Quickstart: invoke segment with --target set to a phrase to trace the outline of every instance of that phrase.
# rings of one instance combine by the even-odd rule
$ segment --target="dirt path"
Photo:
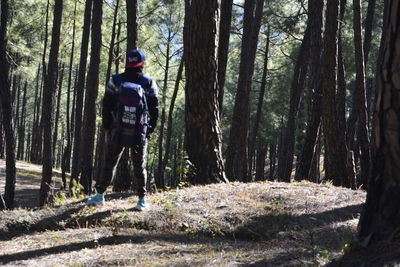
[[[151,210],[139,213],[132,210],[137,198],[130,193],[119,194],[111,193],[107,194],[106,205],[98,207],[87,207],[84,200],[70,199],[58,206],[38,210],[22,209],[0,213],[0,263],[9,266],[207,266],[233,266],[244,265],[267,266],[315,266],[322,265],[341,255],[343,246],[353,239],[365,193],[326,185],[317,185],[310,183],[295,183],[261,182],[245,184],[241,183],[219,184],[186,188],[153,194],[149,196]],[[40,179],[34,175],[30,180],[36,188]],[[20,182],[20,187],[28,184]],[[18,172],[22,172],[22,164]]]

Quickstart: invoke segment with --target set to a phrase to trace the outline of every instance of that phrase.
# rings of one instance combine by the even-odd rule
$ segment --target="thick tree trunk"
[[[346,166],[346,155],[340,155],[342,150],[340,146],[342,142],[339,138],[338,130],[336,126],[337,120],[337,111],[336,98],[337,84],[338,62],[338,47],[339,25],[339,15],[340,7],[339,0],[331,0],[327,2],[326,19],[326,28],[324,42],[324,49],[322,81],[323,94],[322,101],[322,118],[324,133],[324,139],[326,160],[325,178],[328,180],[333,180],[334,185],[340,186],[347,179]]]
[[[252,182],[253,178],[252,171],[253,173],[253,155],[254,155],[256,139],[258,134],[259,125],[261,120],[262,114],[262,108],[264,101],[264,97],[267,85],[268,61],[268,55],[270,40],[270,30],[268,27],[264,58],[264,62],[263,71],[260,89],[255,120],[252,131],[251,132],[251,136],[249,142],[249,152],[248,157],[249,161],[248,166],[248,175],[247,180]],[[256,174],[256,178],[258,177]]]
[[[218,94],[217,73],[218,67],[217,56],[218,46],[216,41],[219,35],[218,24],[219,26],[219,16],[220,0],[186,0],[184,40],[186,79],[186,101],[185,110],[186,132],[186,139],[191,141],[187,143],[187,149],[190,161],[195,165],[195,172],[191,175],[190,180],[192,184],[204,184],[216,182],[228,182],[225,176],[223,162],[221,152],[221,132],[219,124],[220,120],[218,112]]]
[[[2,116],[2,121],[5,133],[6,149],[6,177],[4,195],[1,200],[0,209],[13,209],[14,205],[15,184],[16,178],[15,155],[15,144],[13,131],[14,127],[12,117],[12,105],[9,80],[8,81],[9,65],[6,54],[7,50],[7,24],[9,9],[7,0],[1,0],[0,13],[0,68],[2,71],[2,75],[0,75],[0,96]]]
[[[227,177],[231,180],[246,180],[247,172],[247,146],[249,118],[250,94],[254,69],[254,64],[262,15],[263,12],[264,0],[249,0],[245,2],[244,9],[242,47],[239,71],[238,85],[236,94],[228,145],[226,153],[226,171]]]
[[[219,92],[218,96],[219,108],[220,113],[222,113],[224,89],[226,70],[229,50],[229,46],[230,32],[232,17],[232,10],[233,0],[221,0],[221,15],[219,29],[220,34],[219,38],[218,55],[218,88]]]
[[[80,162],[81,135],[81,134],[83,107],[85,80],[87,59],[88,51],[88,47],[90,31],[91,14],[92,6],[92,0],[86,0],[84,18],[84,22],[82,34],[82,41],[80,53],[80,59],[78,77],[76,88],[76,102],[74,110],[74,114],[73,118],[75,118],[74,127],[74,140],[73,144],[72,167],[70,185],[71,190],[73,180],[78,181],[79,175],[81,171]]]
[[[370,153],[369,134],[367,122],[366,99],[365,77],[364,62],[364,55],[362,41],[361,18],[361,11],[360,0],[353,0],[353,4],[354,20],[353,24],[354,28],[355,59],[356,63],[356,102],[358,118],[359,119],[357,136],[360,143],[361,153],[361,183],[365,186],[367,185],[370,174]]]
[[[84,188],[84,192],[88,195],[91,191],[93,164],[93,157],[94,143],[96,124],[96,101],[98,93],[99,79],[99,71],[100,59],[101,45],[102,38],[101,34],[102,14],[102,0],[94,0],[93,5],[92,31],[91,46],[90,63],[87,78],[86,85],[84,114],[84,118],[82,130],[82,141],[80,158],[82,169],[80,181]]]
[[[375,130],[373,171],[368,185],[367,200],[360,219],[359,238],[367,243],[372,244],[382,241],[399,241],[400,209],[400,170],[398,162],[400,148],[399,141],[400,114],[398,92],[400,88],[400,78],[397,65],[397,56],[400,52],[400,48],[396,43],[400,36],[400,30],[397,23],[399,19],[400,5],[400,0],[395,0],[391,1],[385,1],[385,7],[383,31],[381,42],[381,53],[379,57],[377,76],[376,110],[374,116],[374,123],[373,123]]]
[[[324,20],[324,0],[314,0],[314,2],[309,10],[309,18],[311,21],[310,51],[314,51],[310,55],[310,73],[309,84],[311,95],[310,113],[308,118],[304,144],[297,165],[295,176],[295,180],[300,180],[309,179],[312,157],[315,153],[316,144],[321,122],[321,107],[322,93],[321,78],[320,78],[322,67],[323,30]]]
[[[47,203],[52,180],[52,173],[53,153],[52,149],[53,139],[54,108],[55,98],[55,91],[57,87],[57,79],[56,81],[57,74],[58,58],[60,39],[60,33],[62,17],[63,4],[63,0],[55,0],[52,36],[49,59],[48,70],[46,74],[43,98],[42,111],[43,125],[43,165],[42,178],[40,190],[39,205],[43,206]]]

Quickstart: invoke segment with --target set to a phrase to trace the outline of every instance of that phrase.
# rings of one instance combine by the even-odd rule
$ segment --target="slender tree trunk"
[[[385,1],[385,8],[383,30],[381,42],[381,47],[378,64],[377,79],[376,109],[374,116],[374,131],[375,135],[374,146],[374,164],[371,179],[369,179],[367,198],[359,223],[359,238],[366,243],[375,244],[382,241],[389,242],[399,240],[400,210],[400,170],[398,165],[399,151],[399,127],[400,123],[399,116],[399,100],[397,91],[400,87],[400,77],[397,70],[396,57],[400,52],[400,48],[396,44],[400,37],[400,28],[396,26],[399,19],[400,5],[400,1],[395,0],[391,1]]]
[[[231,180],[246,180],[247,172],[247,149],[249,117],[250,96],[256,51],[264,4],[264,0],[249,0],[245,1],[242,45],[237,92],[236,94],[228,145],[226,153],[226,171],[227,177]]]
[[[356,100],[357,112],[359,121],[358,128],[358,139],[360,143],[361,153],[361,183],[365,186],[367,185],[370,174],[370,161],[371,163],[370,153],[369,134],[367,122],[366,99],[365,77],[364,60],[364,55],[362,41],[361,18],[361,9],[360,0],[353,0],[354,24],[353,22],[354,30],[355,56],[356,66]]]
[[[4,159],[4,134],[3,129],[4,131],[3,126],[3,117],[1,113],[0,116],[0,158]],[[1,104],[0,106],[0,112],[1,110]]]
[[[53,164],[56,164],[56,146],[58,138],[58,128],[60,112],[61,97],[62,91],[62,87],[64,72],[64,65],[63,63],[61,67],[60,65],[60,69],[61,73],[58,76],[59,83],[58,85],[57,102],[56,106],[55,123],[54,127],[53,144],[53,153],[54,157],[53,160]]]
[[[219,124],[220,120],[218,112],[218,94],[217,73],[218,67],[217,54],[218,48],[217,39],[219,35],[218,24],[219,26],[219,18],[220,0],[185,0],[185,20],[184,39],[186,79],[185,114],[186,128],[186,139],[191,140],[187,145],[187,149],[190,160],[196,168],[195,173],[191,175],[190,180],[192,184],[204,184],[216,182],[228,182],[225,176],[221,150],[221,132]]]
[[[293,165],[293,154],[295,142],[295,135],[296,119],[297,121],[302,96],[304,88],[304,82],[306,78],[308,66],[307,61],[309,57],[310,49],[311,23],[311,19],[309,19],[303,41],[300,49],[299,56],[296,62],[292,83],[291,87],[290,102],[290,107],[288,116],[288,120],[284,129],[283,136],[284,141],[280,147],[279,154],[277,174],[278,180],[288,182],[290,182]],[[309,10],[311,10],[312,3],[310,0],[309,5]]]
[[[268,179],[272,181],[272,179],[273,181],[275,176],[276,160],[276,146],[277,146],[275,142],[271,142],[269,146],[269,161],[270,159],[269,166],[269,177]]]
[[[9,77],[9,65],[6,54],[7,52],[7,23],[9,10],[8,1],[6,0],[1,0],[0,13],[0,68],[2,71],[2,75],[0,75],[0,96],[2,116],[2,121],[4,129],[6,144],[6,177],[4,195],[1,200],[0,209],[13,209],[14,205],[15,184],[16,178],[15,145],[13,129],[14,129],[12,114],[12,110],[10,88],[8,77]]]
[[[68,79],[67,86],[67,95],[66,118],[66,132],[67,142],[66,146],[64,150],[62,162],[62,177],[63,189],[66,189],[66,172],[70,170],[71,146],[72,132],[70,112],[71,100],[71,92],[72,76],[74,56],[75,43],[76,21],[76,10],[77,4],[75,1],[74,10],[74,17],[73,26],[72,43],[70,56],[69,67]]]
[[[82,132],[82,141],[80,158],[81,162],[82,170],[80,181],[84,188],[84,192],[88,195],[91,191],[93,164],[93,154],[96,123],[96,101],[98,93],[99,79],[99,71],[101,46],[100,45],[102,40],[101,35],[102,13],[102,0],[95,0],[93,3],[92,36],[91,41],[91,49],[90,62],[86,84],[87,85],[85,98],[84,117]]]
[[[55,0],[52,36],[49,59],[48,70],[46,74],[43,98],[43,106],[42,111],[43,125],[43,165],[42,178],[40,190],[39,205],[44,206],[48,201],[48,197],[52,180],[52,171],[53,155],[52,146],[54,115],[55,91],[57,87],[57,83],[56,79],[57,73],[58,58],[60,39],[60,33],[62,17],[63,4],[63,0]]]
[[[25,125],[26,119],[25,121],[26,112],[27,92],[27,85],[28,85],[27,81],[25,81],[23,94],[22,107],[20,123],[18,132],[19,132],[18,136],[19,140],[18,142],[17,159],[22,160],[24,160],[24,153],[25,135],[25,129],[26,129]]]
[[[257,139],[259,125],[261,120],[263,103],[264,103],[264,97],[267,85],[268,61],[268,55],[270,40],[270,28],[268,27],[265,50],[263,71],[261,83],[259,95],[255,120],[252,131],[251,132],[251,136],[249,142],[249,156],[248,154],[249,162],[248,167],[249,167],[247,180],[249,181],[253,180],[252,172],[253,168],[253,157],[255,149],[256,137]]]
[[[265,176],[265,170],[264,172],[265,166],[265,161],[268,148],[268,145],[264,143],[260,140],[258,140],[257,152],[256,171],[255,180],[260,181],[264,181],[266,177]]]
[[[170,51],[172,38],[172,33],[170,29],[168,29],[167,37],[166,58],[162,93],[162,102],[161,100],[162,105],[161,120],[159,129],[158,152],[158,162],[157,173],[156,186],[159,188],[164,188],[165,185],[163,168],[162,163],[163,165],[163,150],[164,132],[166,115],[166,111],[165,106],[166,108],[167,90],[167,85],[169,72],[170,58]]]
[[[326,28],[324,42],[324,49],[322,81],[323,94],[322,103],[322,120],[323,124],[326,161],[326,167],[325,174],[327,180],[333,180],[334,185],[340,186],[347,179],[346,166],[346,155],[341,155],[341,149],[339,146],[343,143],[339,139],[339,135],[336,123],[337,123],[337,111],[336,98],[337,84],[338,62],[338,51],[339,19],[340,5],[339,0],[329,0],[327,3],[326,18]]]
[[[85,80],[86,68],[88,51],[88,47],[90,31],[91,14],[92,6],[92,0],[86,0],[84,18],[84,22],[82,34],[82,41],[80,55],[80,59],[78,77],[76,88],[76,102],[74,110],[74,114],[73,118],[75,118],[74,127],[73,156],[72,154],[72,167],[70,185],[70,190],[73,185],[73,180],[78,181],[79,175],[81,171],[80,162],[81,135],[81,134],[83,107]]]
[[[165,145],[165,153],[163,161],[162,170],[164,173],[169,160],[169,158],[172,134],[172,128],[174,109],[177,96],[181,80],[182,80],[183,67],[184,63],[184,56],[182,56],[178,70],[173,93],[171,100],[169,109],[167,125],[167,129]]]
[[[222,113],[224,89],[226,70],[229,50],[229,46],[230,32],[232,17],[232,10],[233,0],[221,0],[221,16],[219,28],[220,36],[219,35],[218,58],[218,81],[219,95],[218,93],[219,109],[220,113]]]

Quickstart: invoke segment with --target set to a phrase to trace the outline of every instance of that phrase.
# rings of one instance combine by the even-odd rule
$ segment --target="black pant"
[[[115,174],[118,163],[125,149],[125,148],[118,145],[112,142],[110,133],[106,133],[105,138],[105,143],[104,160],[99,179],[95,186],[98,193],[104,193],[111,182],[113,177]],[[131,159],[133,163],[134,169],[134,176],[137,180],[138,190],[138,194],[139,198],[143,198],[146,194],[147,171],[146,170],[146,161],[147,139],[145,144],[139,147],[131,148]]]

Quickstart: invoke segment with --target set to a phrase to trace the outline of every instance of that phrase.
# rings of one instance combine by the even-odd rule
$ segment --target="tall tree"
[[[218,112],[218,90],[217,77],[218,63],[217,58],[219,29],[218,31],[220,2],[219,0],[185,0],[185,9],[184,51],[185,58],[186,80],[185,113],[187,148],[189,158],[196,168],[195,173],[189,178],[193,184],[204,184],[208,183],[228,181],[225,176],[223,162],[221,152],[221,132],[219,124],[220,120]]]
[[[220,112],[222,111],[224,91],[224,88],[226,72],[227,63],[229,50],[229,42],[230,36],[231,30],[230,32],[232,17],[232,10],[233,0],[221,0],[221,14],[219,30],[220,32],[218,50],[218,83],[219,93],[218,97],[219,103],[219,108]]]
[[[138,47],[138,7],[137,0],[126,0],[127,23],[127,52],[133,49],[137,49]]]
[[[27,89],[28,83],[26,80],[24,86],[23,95],[22,106],[20,124],[19,122],[18,130],[19,134],[18,135],[18,144],[17,155],[17,159],[24,160],[24,156],[25,136],[25,130],[26,126],[25,124],[26,120],[25,119],[26,113],[27,93]]]
[[[102,38],[101,34],[102,14],[102,0],[94,0],[93,5],[92,31],[91,46],[90,63],[87,77],[85,97],[84,118],[82,130],[82,134],[81,153],[80,157],[81,163],[81,174],[80,183],[83,185],[85,193],[90,193],[91,191],[93,164],[93,156],[96,122],[96,101],[98,93],[99,79],[99,71],[100,59],[101,45]]]
[[[8,0],[1,0],[0,13],[0,68],[3,73],[0,77],[0,96],[2,116],[2,124],[4,128],[6,147],[6,178],[4,194],[4,200],[3,204],[0,204],[0,209],[6,208],[8,209],[12,209],[14,205],[15,184],[16,178],[15,145],[13,129],[14,129],[13,124],[10,86],[9,81],[9,63],[7,57],[7,26],[9,10]]]
[[[364,53],[364,64],[366,68],[368,62],[370,49],[371,49],[372,33],[373,26],[374,20],[374,16],[376,4],[376,0],[368,0],[368,5],[367,12],[365,20],[365,30],[363,47]]]
[[[299,110],[308,68],[307,60],[309,57],[310,50],[311,22],[312,20],[310,14],[307,25],[307,26],[300,49],[299,55],[295,64],[295,66],[290,93],[290,105],[287,122],[283,134],[283,141],[279,151],[278,167],[276,177],[281,181],[290,182],[293,165],[293,155],[295,140],[296,121],[298,117]],[[309,11],[312,10],[313,1],[309,1]]]
[[[370,152],[369,135],[367,119],[366,94],[365,79],[364,56],[362,36],[361,23],[361,7],[360,0],[353,0],[353,8],[354,20],[353,24],[354,30],[354,42],[356,69],[356,86],[355,90],[356,96],[355,98],[359,123],[358,124],[358,130],[357,134],[360,145],[361,151],[361,183],[366,186],[367,184],[370,173]]]
[[[400,53],[400,47],[396,44],[400,37],[400,29],[397,23],[400,17],[400,0],[393,0],[391,1],[385,1],[385,6],[383,30],[380,53],[378,61],[376,103],[376,108],[374,116],[374,131],[375,135],[374,146],[374,155],[372,176],[369,180],[366,204],[362,213],[359,224],[359,238],[371,244],[377,243],[381,241],[398,241],[399,237],[398,233],[400,221],[400,169],[398,165],[398,160],[400,151],[399,136],[400,115],[398,92],[400,88],[400,77],[397,67],[398,56]]]
[[[295,179],[298,180],[309,179],[311,164],[313,156],[309,155],[315,155],[318,134],[320,130],[321,118],[321,97],[322,91],[321,82],[322,58],[323,37],[324,15],[323,13],[325,4],[325,0],[312,0],[309,12],[309,18],[311,26],[310,46],[310,50],[313,51],[310,55],[309,64],[310,64],[309,87],[311,94],[311,102],[310,113],[308,117],[307,125],[304,144],[297,165]]]
[[[76,98],[75,102],[74,114],[73,118],[75,118],[74,125],[74,140],[73,144],[72,167],[70,185],[70,189],[72,186],[72,182],[73,180],[77,181],[80,173],[80,161],[81,133],[82,121],[83,105],[84,95],[85,81],[86,69],[88,50],[90,31],[91,13],[92,7],[92,0],[86,0],[85,6],[84,21],[80,54],[80,58],[78,76],[76,88]]]
[[[249,166],[248,175],[249,175],[248,180],[252,180],[253,164],[253,157],[255,150],[256,139],[258,134],[259,125],[261,120],[263,103],[264,103],[264,97],[267,85],[268,62],[268,55],[270,43],[270,27],[268,26],[266,42],[264,54],[264,58],[263,71],[261,82],[259,95],[258,99],[256,115],[254,123],[249,142],[249,156],[248,154],[249,161],[248,168]],[[264,150],[261,147],[260,150]],[[259,155],[262,156],[262,153]]]
[[[339,0],[327,0],[326,19],[326,26],[324,40],[324,49],[322,77],[322,86],[323,90],[322,105],[322,118],[324,133],[324,138],[326,161],[326,171],[325,173],[326,179],[333,180],[334,185],[341,185],[347,179],[346,168],[346,155],[342,155],[340,146],[342,142],[339,138],[338,130],[336,126],[337,120],[337,111],[336,98],[337,84],[338,62],[338,47],[339,25],[340,4]]]
[[[55,0],[53,21],[52,38],[50,49],[49,60],[44,87],[42,115],[43,121],[43,165],[42,178],[40,190],[39,205],[44,206],[48,201],[48,196],[52,180],[53,150],[52,152],[53,136],[54,113],[55,93],[57,86],[58,55],[59,51],[61,22],[62,20],[63,0]]]
[[[245,180],[247,172],[247,145],[249,118],[250,95],[252,80],[254,69],[254,64],[262,15],[264,4],[264,0],[249,0],[245,2],[244,9],[242,47],[241,51],[237,92],[236,92],[234,108],[232,121],[229,138],[229,141],[226,153],[226,171],[227,177],[231,180]]]
[[[74,9],[73,18],[74,16],[73,24],[72,41],[70,57],[69,66],[68,80],[67,85],[67,95],[66,118],[66,131],[67,141],[63,156],[62,163],[62,176],[63,188],[66,189],[66,172],[70,170],[71,148],[72,135],[71,118],[71,114],[70,110],[71,104],[71,92],[72,76],[74,56],[75,44],[76,20],[76,15],[77,1],[74,5]]]

